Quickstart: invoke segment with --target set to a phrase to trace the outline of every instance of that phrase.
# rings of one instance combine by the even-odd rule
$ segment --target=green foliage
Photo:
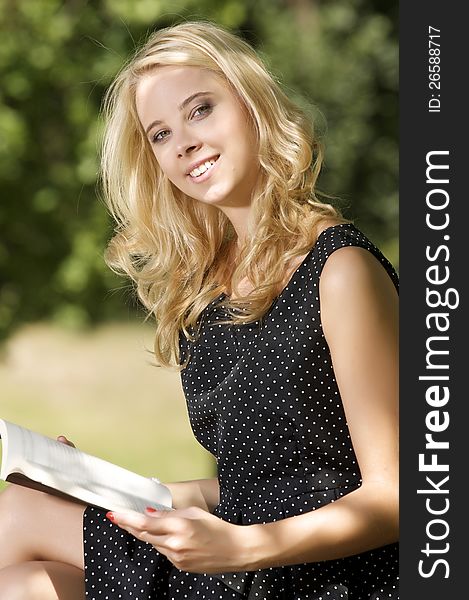
[[[397,35],[393,3],[350,0],[315,2],[304,0],[197,0],[72,0],[4,0],[0,2],[0,78],[0,336],[4,336],[21,323],[48,318],[79,326],[127,314],[137,308],[130,295],[112,291],[131,288],[109,272],[101,257],[113,226],[99,198],[97,180],[100,121],[98,114],[103,92],[120,66],[150,30],[186,19],[199,18],[214,20],[243,34],[262,54],[290,94],[303,104],[311,103],[326,145],[326,161],[319,185],[323,191],[342,197],[346,212],[384,251],[397,267]]]
[[[397,189],[398,167],[397,115],[398,51],[394,18],[391,12],[375,10],[372,3],[359,0],[336,0],[332,2],[296,2],[297,10],[284,11],[284,3],[265,2],[265,11],[259,27],[262,51],[269,57],[272,68],[292,96],[300,95],[299,102],[313,102],[313,110],[326,147],[326,157],[319,187],[323,191],[340,197],[339,205],[350,218],[381,247],[396,267],[398,263],[397,247],[398,209]]]

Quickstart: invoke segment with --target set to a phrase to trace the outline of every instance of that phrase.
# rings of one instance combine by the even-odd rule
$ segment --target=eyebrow
[[[202,92],[197,92],[191,95],[184,100],[178,107],[179,111],[181,111],[189,104],[195,99],[202,96],[212,95],[213,93],[209,91],[200,91]],[[163,123],[159,120],[155,120],[149,124],[145,130],[145,132],[147,135],[154,126]]]

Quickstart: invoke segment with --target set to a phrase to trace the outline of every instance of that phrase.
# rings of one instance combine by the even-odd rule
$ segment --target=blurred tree
[[[307,0],[287,0],[283,2],[265,2],[262,18],[257,24],[263,50],[289,93],[303,103],[305,99],[313,103],[311,110],[326,147],[326,159],[319,186],[321,190],[340,197],[339,205],[350,218],[379,245],[397,268],[398,264],[398,106],[397,101],[398,79],[398,49],[396,25],[395,3],[381,1],[351,0],[336,0],[332,2],[314,2]]]
[[[152,29],[195,17],[213,20],[242,34],[261,52],[290,95],[310,109],[326,142],[326,163],[320,182],[321,190],[344,198],[347,215],[356,220],[397,266],[397,32],[395,3],[384,0],[336,0],[332,2],[297,0],[95,0],[0,0],[0,338],[22,323],[49,318],[80,326],[134,312],[136,305],[112,290],[130,289],[127,284],[110,273],[101,257],[112,227],[96,186],[98,146],[100,123],[98,113],[104,90],[126,57]]]

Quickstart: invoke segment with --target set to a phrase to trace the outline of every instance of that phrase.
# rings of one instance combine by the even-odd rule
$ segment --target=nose
[[[201,142],[197,140],[192,137],[185,136],[179,140],[176,147],[178,158],[183,158],[181,157],[187,156],[193,153],[198,150],[202,146]]]

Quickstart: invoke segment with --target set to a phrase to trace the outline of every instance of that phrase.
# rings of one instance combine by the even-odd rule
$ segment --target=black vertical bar
[[[400,556],[401,598],[421,598],[427,600],[466,597],[468,520],[466,482],[469,464],[469,431],[465,408],[469,403],[465,379],[469,372],[469,355],[465,347],[469,327],[463,323],[467,296],[469,230],[467,216],[469,190],[464,178],[469,171],[468,105],[464,92],[467,75],[467,57],[468,23],[465,19],[463,3],[428,0],[424,2],[400,2],[400,240],[401,320],[401,548]]]

